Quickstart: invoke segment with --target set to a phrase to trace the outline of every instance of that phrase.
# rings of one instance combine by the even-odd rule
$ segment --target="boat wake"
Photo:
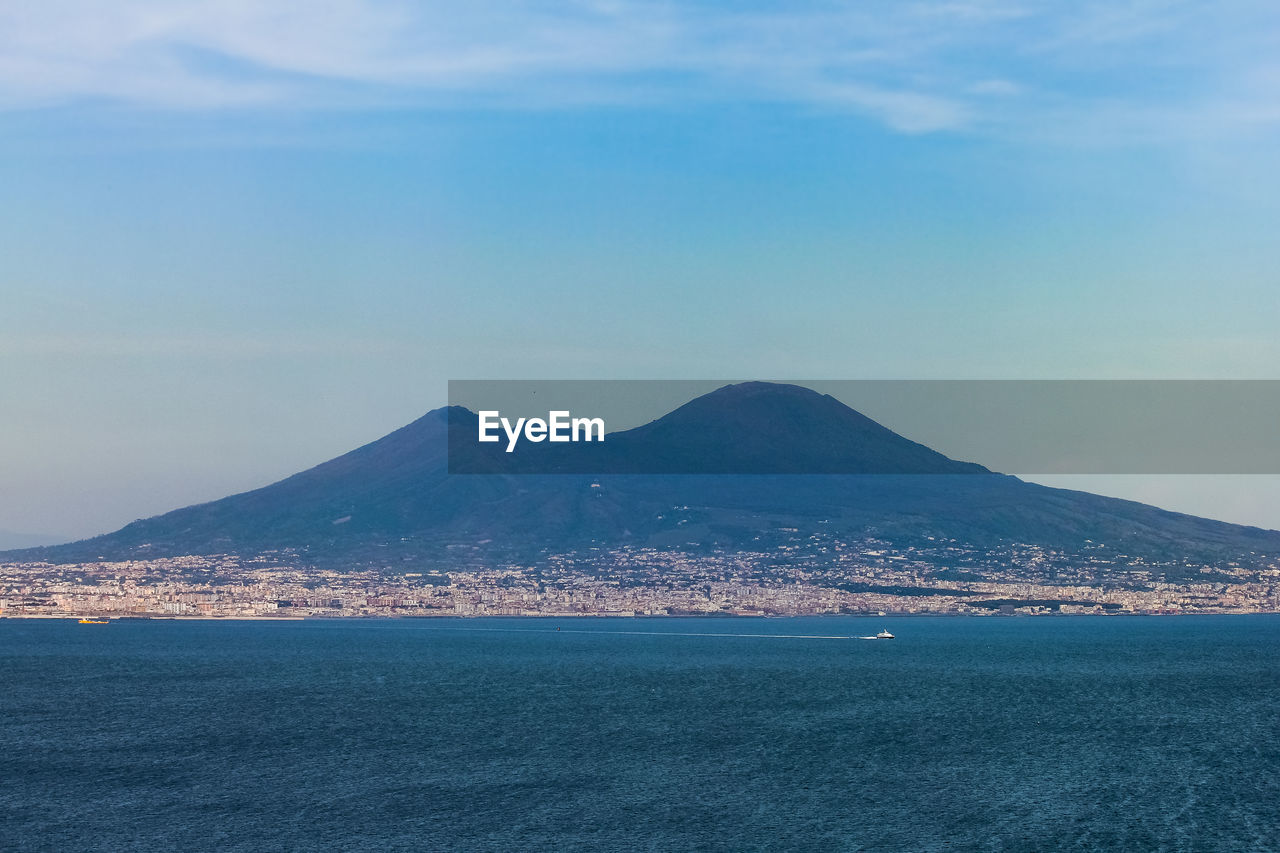
[[[629,630],[595,630],[563,628],[528,629],[460,626],[452,627],[443,630],[512,633],[555,633],[601,635],[650,636],[715,638],[743,638],[809,640],[867,640],[890,639],[894,636],[884,631],[874,636],[824,635],[808,635],[756,633],[647,631]]]

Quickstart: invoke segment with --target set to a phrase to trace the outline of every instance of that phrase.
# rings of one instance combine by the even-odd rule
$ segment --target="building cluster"
[[[441,564],[391,571],[384,567],[360,567],[342,571],[316,568],[294,554],[193,556],[70,564],[0,564],[0,617],[299,618],[303,617],[665,615],[697,614],[796,615],[885,612],[931,614],[1058,613],[1240,613],[1280,611],[1280,565],[1273,561],[1200,566],[1181,561],[1147,563],[1090,543],[1081,553],[1065,554],[1032,545],[1008,545],[988,550],[937,539],[899,547],[874,538],[843,542],[813,537],[808,541],[771,543],[767,550],[696,553],[675,549],[627,548],[547,554],[535,561],[460,567]]]

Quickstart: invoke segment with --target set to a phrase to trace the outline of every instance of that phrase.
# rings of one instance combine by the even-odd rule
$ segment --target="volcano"
[[[1280,553],[1280,532],[1213,521],[1117,499],[1041,486],[945,456],[888,429],[833,398],[796,385],[752,382],[725,386],[638,428],[609,434],[590,469],[564,449],[542,457],[502,454],[499,446],[472,467],[487,474],[450,473],[450,435],[475,435],[477,414],[457,406],[440,408],[370,444],[263,488],[133,522],[118,531],[81,542],[7,553],[8,561],[72,562],[208,554],[251,555],[290,549],[315,565],[395,567],[448,564],[464,548],[473,560],[529,561],[554,553],[623,547],[678,547],[688,552],[754,550],[770,530],[875,538],[900,545],[944,538],[982,549],[1017,543],[1070,551],[1103,542],[1132,560],[1246,561]]]

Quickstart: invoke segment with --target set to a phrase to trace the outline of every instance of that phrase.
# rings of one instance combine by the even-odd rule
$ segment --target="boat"
[[[886,630],[882,629],[883,630],[879,631],[875,637],[877,639],[895,639],[894,635]]]
[[[108,624],[108,620],[96,620],[88,618],[82,618],[78,620],[80,624]]]

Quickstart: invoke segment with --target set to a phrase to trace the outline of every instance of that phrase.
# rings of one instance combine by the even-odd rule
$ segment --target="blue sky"
[[[1260,2],[629,3],[625,2],[332,3],[122,0],[108,5],[56,0],[0,8],[0,407],[0,528],[84,536],[176,506],[260,485],[377,437],[443,402],[448,377],[1276,378],[1280,313],[1280,7]],[[1275,480],[1109,482],[1107,489],[1215,516],[1280,526]]]

